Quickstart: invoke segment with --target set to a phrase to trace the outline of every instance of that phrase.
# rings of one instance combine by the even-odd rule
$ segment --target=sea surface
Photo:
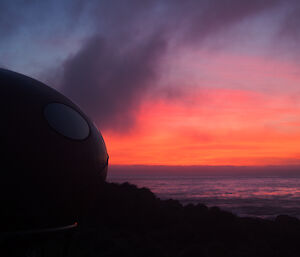
[[[139,187],[147,187],[161,199],[176,199],[185,205],[189,203],[203,203],[210,207],[217,206],[224,210],[230,211],[241,216],[245,216],[258,217],[272,219],[281,214],[286,214],[300,218],[300,176],[282,176],[278,175],[274,176],[238,176],[240,175],[224,176],[217,175],[209,176],[194,175],[184,176],[173,175],[165,176],[160,176],[156,174],[155,176],[145,175],[110,175],[107,181],[119,183],[128,182],[136,185]]]

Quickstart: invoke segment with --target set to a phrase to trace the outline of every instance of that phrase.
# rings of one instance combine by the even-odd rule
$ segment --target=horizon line
[[[263,175],[268,174],[281,175],[286,174],[284,175],[300,174],[300,165],[278,165],[256,166],[235,166],[225,165],[221,166],[197,165],[185,166],[187,165],[121,165],[116,165],[114,164],[109,166],[109,175],[147,175],[164,174],[168,175],[173,174],[196,175],[231,175],[235,174],[248,175],[248,174],[255,175]]]
[[[275,165],[277,164],[263,165],[192,165],[184,165],[186,164],[178,165],[159,164],[109,164],[109,166],[120,167],[256,167],[260,168],[271,167],[299,167],[300,169],[300,164],[287,164],[285,165],[281,164]]]

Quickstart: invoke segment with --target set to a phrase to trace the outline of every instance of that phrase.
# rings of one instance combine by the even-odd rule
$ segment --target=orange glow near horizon
[[[142,104],[141,108],[136,117],[137,123],[127,135],[119,135],[107,130],[103,132],[110,156],[110,163],[124,165],[140,164],[149,165],[277,165],[300,164],[300,104],[295,89],[296,85],[300,80],[287,64],[274,63],[270,66],[260,60],[247,60],[252,69],[235,72],[236,66],[244,62],[234,57],[228,58],[223,61],[231,64],[231,68],[221,66],[222,59],[205,68],[213,70],[216,76],[206,76],[206,80],[202,80],[202,86],[187,90],[185,94],[177,98],[167,100],[160,98],[156,99],[150,98]],[[256,84],[251,88],[230,88],[226,86],[237,81],[245,81],[245,77],[253,75],[247,82]],[[222,84],[217,87],[204,86],[212,83],[212,79],[217,80]],[[269,85],[271,90],[262,89],[258,85]]]

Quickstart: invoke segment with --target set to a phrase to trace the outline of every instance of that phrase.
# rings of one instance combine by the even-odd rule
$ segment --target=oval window
[[[70,107],[64,104],[58,103],[50,103],[45,107],[44,111],[44,115],[47,121],[51,127],[59,133],[66,137],[77,140],[82,140],[88,137],[90,131],[89,126],[86,120],[77,111]]]

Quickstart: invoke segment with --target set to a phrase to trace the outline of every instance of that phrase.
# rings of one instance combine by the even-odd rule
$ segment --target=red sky
[[[293,0],[247,1],[236,0],[202,1],[180,1],[168,0],[146,1],[126,0],[104,1],[43,1],[39,4],[24,1],[16,6],[15,1],[2,0],[0,28],[0,66],[34,77],[57,89],[81,107],[84,112],[97,124],[105,139],[112,164],[193,165],[300,165],[300,57],[300,1]]]
[[[169,83],[176,84],[180,90],[180,97],[172,97],[168,99],[150,96],[143,102],[141,108],[135,113],[136,123],[129,133],[121,135],[110,131],[103,131],[110,155],[111,164],[185,165],[281,165],[300,164],[300,107],[298,86],[300,81],[299,68],[292,62],[282,62],[277,59],[246,55],[236,55],[232,53],[222,54],[209,54],[201,52],[193,56],[183,56],[178,60],[173,70],[169,70]]]

